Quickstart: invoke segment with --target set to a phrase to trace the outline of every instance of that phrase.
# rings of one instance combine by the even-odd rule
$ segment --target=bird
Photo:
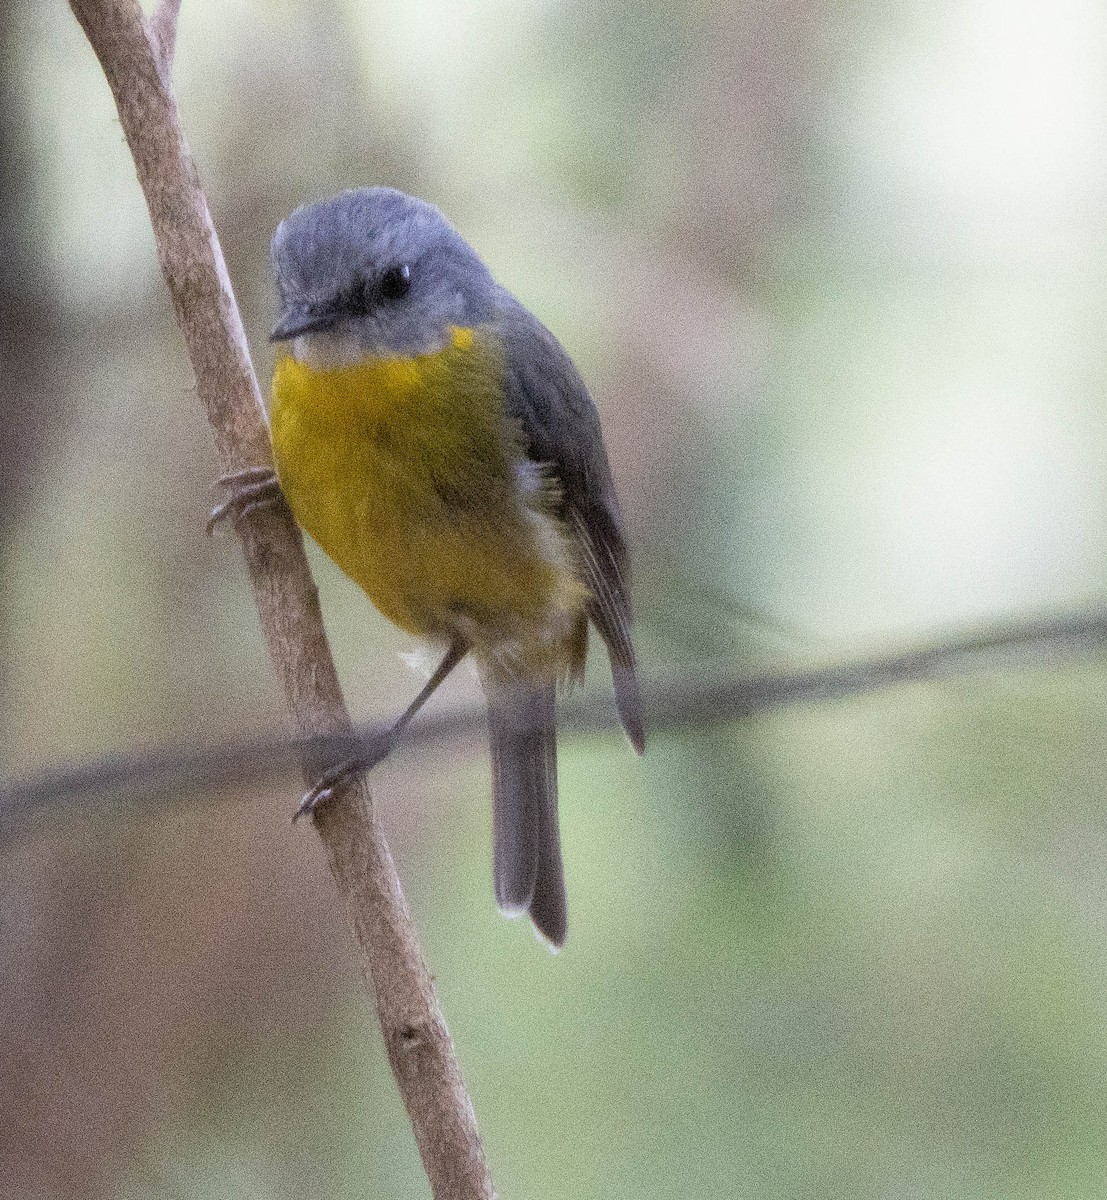
[[[224,478],[232,491],[212,516],[236,518],[283,498],[300,524],[392,623],[443,650],[437,670],[393,725],[377,756],[341,764],[323,776],[305,798],[303,812],[331,796],[342,776],[375,765],[438,686],[467,655],[475,662],[487,704],[492,767],[494,892],[507,914],[527,912],[538,934],[555,950],[566,941],[568,914],[557,812],[556,693],[583,677],[590,625],[599,633],[610,662],[616,709],[633,749],[644,752],[645,738],[631,627],[628,547],[596,407],[580,375],[556,337],[501,284],[438,207],[389,187],[361,187],[296,208],[275,230],[271,256],[280,312],[269,339],[278,346],[268,407],[275,473],[261,466]]]

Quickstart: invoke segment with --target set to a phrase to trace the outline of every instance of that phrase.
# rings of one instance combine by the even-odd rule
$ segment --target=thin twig
[[[763,715],[788,706],[846,698],[919,681],[939,680],[989,669],[1020,669],[1054,665],[1107,650],[1107,608],[952,633],[923,646],[807,669],[745,677],[689,678],[645,686],[643,695],[649,732],[712,726]],[[208,747],[165,747],[51,770],[29,779],[0,786],[0,841],[36,812],[53,804],[103,797],[199,796],[213,789],[288,775],[305,756],[325,766],[355,759],[361,747],[376,745],[387,726],[374,724],[344,736],[312,738],[307,742],[281,738],[249,740]],[[474,708],[448,714],[424,716],[404,733],[398,750],[433,750],[484,734],[484,710]],[[580,733],[616,729],[613,707],[607,694],[565,702],[559,711],[559,728]]]
[[[168,87],[171,74],[174,53],[176,48],[177,26],[181,0],[160,0],[149,20],[148,26],[162,76]]]
[[[166,0],[149,23],[135,0],[69,0],[105,72],[147,202],[161,264],[196,377],[198,395],[208,413],[223,473],[270,461],[269,439],[260,394],[219,244],[181,127],[169,81],[178,0]],[[364,786],[320,808],[314,818],[362,954],[363,967],[374,996],[390,1063],[411,1121],[435,1200],[486,1200],[493,1195],[472,1108],[392,861]],[[239,529],[263,632],[299,738],[350,734],[350,728],[298,530],[284,509],[259,513]]]

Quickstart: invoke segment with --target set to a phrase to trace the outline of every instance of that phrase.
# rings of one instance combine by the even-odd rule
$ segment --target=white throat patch
[[[355,336],[347,331],[321,331],[301,335],[292,340],[292,354],[295,359],[317,369],[324,370],[351,366],[361,361],[367,354]]]

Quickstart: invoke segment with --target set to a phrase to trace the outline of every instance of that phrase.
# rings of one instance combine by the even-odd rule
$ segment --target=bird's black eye
[[[371,309],[372,299],[367,281],[360,276],[346,293],[344,306],[349,313],[356,315],[367,315]]]
[[[390,267],[381,277],[380,290],[382,297],[388,300],[397,300],[406,295],[410,288],[411,274],[409,265],[405,263]]]

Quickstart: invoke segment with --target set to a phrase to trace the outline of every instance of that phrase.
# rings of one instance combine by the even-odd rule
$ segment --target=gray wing
[[[596,408],[578,372],[556,338],[518,303],[509,297],[502,318],[505,337],[507,409],[522,431],[526,455],[552,472],[561,489],[562,516],[575,542],[584,579],[591,593],[587,614],[604,640],[610,660],[618,713],[628,737],[639,754],[644,750],[644,736],[631,633],[628,553]]]

